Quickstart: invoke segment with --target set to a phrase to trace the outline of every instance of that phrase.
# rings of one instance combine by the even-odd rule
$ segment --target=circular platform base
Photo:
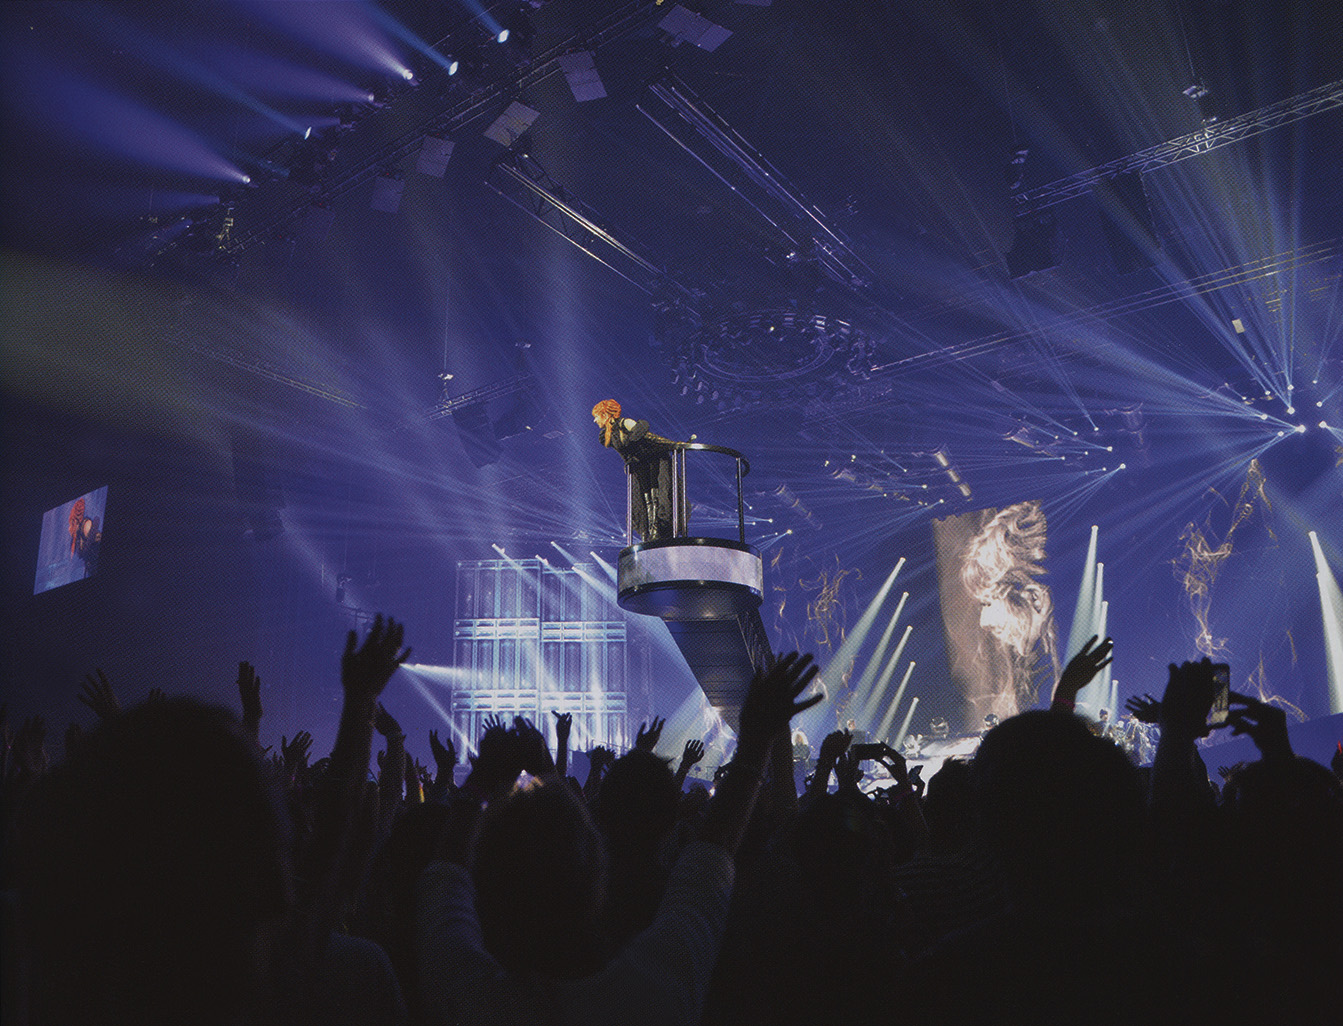
[[[763,565],[759,553],[750,546],[733,541],[711,538],[679,538],[666,541],[635,545],[620,551],[618,571],[618,602],[623,609],[672,621],[729,619],[760,606],[763,595]]]

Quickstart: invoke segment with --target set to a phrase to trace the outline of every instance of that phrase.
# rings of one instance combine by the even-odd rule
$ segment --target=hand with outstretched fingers
[[[665,718],[654,717],[651,723],[644,723],[640,725],[634,744],[634,749],[653,752],[660,738],[665,722]]]
[[[238,667],[237,685],[242,709],[242,722],[247,731],[255,738],[257,734],[260,721],[262,717],[262,707],[260,694],[261,680],[252,664],[243,660]]]
[[[682,764],[688,767],[695,765],[703,760],[705,753],[705,747],[702,741],[698,739],[692,738],[685,742],[682,758]]]
[[[306,731],[299,731],[290,742],[282,735],[280,746],[281,762],[286,776],[292,780],[307,769],[309,754],[312,742],[312,735]]]
[[[1286,715],[1284,710],[1251,697],[1233,691],[1229,693],[1231,708],[1226,721],[1233,727],[1233,734],[1249,734],[1265,760],[1291,759],[1293,755],[1287,729]]]
[[[1073,702],[1080,691],[1086,686],[1107,666],[1112,662],[1113,640],[1108,637],[1101,641],[1097,635],[1093,635],[1079,651],[1070,660],[1060,676],[1054,695],[1054,701]]]
[[[811,656],[793,652],[776,658],[770,667],[757,671],[750,684],[739,717],[738,746],[757,744],[767,750],[781,731],[786,730],[792,717],[820,702],[825,695],[819,693],[799,700],[800,696],[816,677],[819,668],[814,665]]]
[[[341,666],[342,683],[347,702],[374,702],[386,686],[393,674],[409,657],[411,649],[402,647],[404,627],[392,618],[385,619],[378,613],[363,644],[359,646],[356,632],[352,630],[348,633]]]
[[[1125,701],[1125,708],[1137,721],[1151,725],[1159,724],[1161,716],[1161,702],[1149,693],[1139,697],[1131,697]]]
[[[121,706],[107,677],[101,669],[97,668],[95,674],[88,674],[77,696],[79,700],[93,711],[101,721],[109,720],[120,714]]]
[[[431,750],[437,769],[437,776],[450,775],[457,762],[457,755],[453,741],[450,734],[446,747],[439,739],[437,730],[430,730],[429,735],[429,741]]]

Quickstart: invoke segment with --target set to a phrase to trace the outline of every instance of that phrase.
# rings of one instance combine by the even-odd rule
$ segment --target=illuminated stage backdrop
[[[1004,719],[1035,703],[1040,687],[1052,685],[1059,669],[1057,637],[1052,598],[1043,581],[1047,521],[1039,501],[1028,501],[997,509],[986,509],[933,521],[941,604],[951,682],[965,698],[963,730],[970,732],[983,728],[983,718],[991,713]]]
[[[449,711],[459,735],[476,751],[486,716],[526,716],[553,738],[553,710],[573,714],[572,750],[598,744],[624,748],[626,739],[628,666],[626,624],[614,601],[611,585],[595,575],[595,567],[558,568],[538,559],[503,559],[459,562],[454,636],[455,666],[464,672],[453,688]]]

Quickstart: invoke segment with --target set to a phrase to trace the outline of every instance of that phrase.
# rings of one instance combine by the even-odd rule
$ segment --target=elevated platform
[[[762,664],[770,648],[759,610],[763,596],[763,564],[758,551],[745,543],[715,538],[678,537],[673,539],[629,546],[620,552],[617,584],[619,605],[629,611],[662,618],[709,701],[734,729],[742,699],[756,667]]]

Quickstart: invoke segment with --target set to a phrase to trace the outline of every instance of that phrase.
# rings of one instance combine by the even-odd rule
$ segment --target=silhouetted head
[[[892,848],[889,832],[869,800],[859,795],[839,793],[818,795],[798,816],[792,848],[802,872],[803,893],[822,907],[835,911],[861,912],[874,902],[883,880],[888,878],[893,867]]]
[[[1143,813],[1140,783],[1135,768],[1113,742],[1094,736],[1080,717],[1049,711],[1031,711],[1009,718],[986,734],[972,764],[971,776],[975,805],[983,837],[1002,862],[1012,881],[1039,899],[1088,900],[1099,898],[1129,881],[1142,831]]]
[[[681,797],[674,775],[666,760],[651,752],[636,749],[617,759],[602,782],[595,813],[597,820],[614,848],[623,853],[636,852],[652,853],[674,825]]]
[[[489,805],[478,825],[471,855],[471,868],[477,891],[477,907],[486,947],[501,965],[512,971],[568,978],[586,976],[600,966],[599,919],[605,898],[606,860],[602,839],[581,803],[564,784],[533,784]]]
[[[974,815],[971,794],[970,767],[968,762],[957,759],[947,759],[928,783],[926,796],[923,803],[923,813],[931,835],[932,848],[939,854],[962,850],[968,846],[973,837]]]
[[[257,980],[255,949],[261,924],[285,912],[289,901],[285,828],[271,776],[230,712],[187,699],[174,698],[135,707],[92,731],[67,763],[53,772],[34,795],[23,830],[22,915],[34,959],[34,999],[42,1022],[217,1021],[247,1004]]]
[[[1230,845],[1238,884],[1255,898],[1246,905],[1263,919],[1274,919],[1295,931],[1317,935],[1337,932],[1339,917],[1343,915],[1343,785],[1327,768],[1309,759],[1300,757],[1287,760],[1258,761],[1239,770],[1224,795],[1224,806],[1229,816],[1232,841]]]

